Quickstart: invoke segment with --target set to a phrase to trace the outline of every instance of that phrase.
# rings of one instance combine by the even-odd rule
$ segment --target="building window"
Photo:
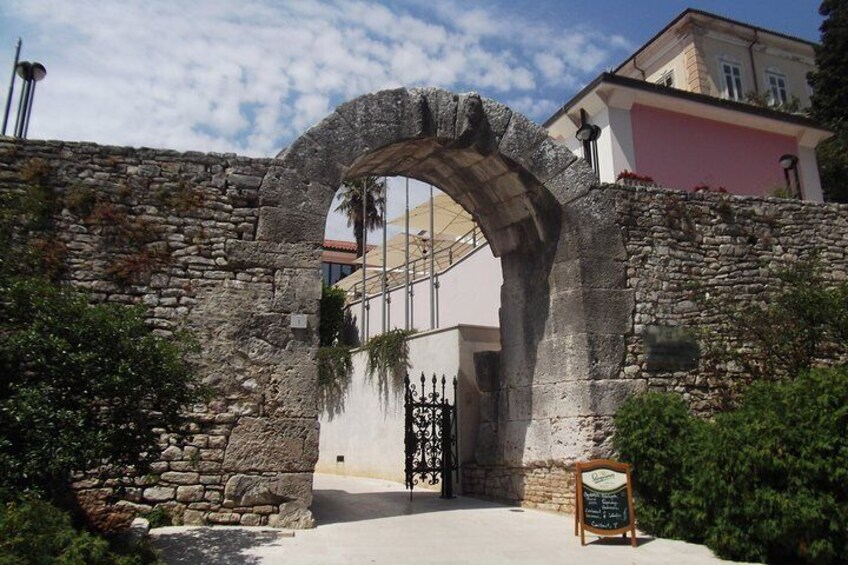
[[[770,98],[770,103],[775,106],[780,106],[788,102],[788,92],[786,75],[777,72],[767,71],[766,75]]]
[[[669,69],[661,75],[659,79],[656,82],[656,84],[667,87],[674,87],[673,74],[673,70]]]
[[[722,61],[721,63],[725,86],[725,97],[732,100],[742,100],[744,96],[742,90],[742,74],[740,65],[727,61]]]
[[[330,286],[334,285],[335,283],[349,275],[353,272],[353,265],[336,263],[322,262],[322,269],[323,281],[325,285]]]

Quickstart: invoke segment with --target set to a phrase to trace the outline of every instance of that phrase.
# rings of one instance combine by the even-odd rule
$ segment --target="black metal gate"
[[[420,389],[411,383],[408,374],[405,380],[405,482],[411,496],[413,487],[423,481],[431,485],[441,483],[441,498],[453,498],[453,483],[454,473],[458,471],[456,399],[457,381],[454,376],[452,383],[454,400],[452,404],[446,396],[447,379],[442,375],[439,391],[439,381],[434,373],[431,383],[431,392],[426,392],[426,376],[422,373],[420,379]]]

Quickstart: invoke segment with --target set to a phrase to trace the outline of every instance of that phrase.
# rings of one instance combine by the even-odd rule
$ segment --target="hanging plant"
[[[377,376],[379,388],[382,392],[387,393],[389,388],[396,392],[401,390],[404,378],[409,367],[409,349],[407,341],[410,336],[414,334],[415,330],[396,329],[381,334],[370,339],[364,347],[368,352],[367,372],[370,377]]]
[[[319,392],[319,409],[331,416],[342,411],[344,403],[344,399],[349,385],[352,372],[352,362],[351,349],[346,346],[323,346],[318,349],[317,359]]]

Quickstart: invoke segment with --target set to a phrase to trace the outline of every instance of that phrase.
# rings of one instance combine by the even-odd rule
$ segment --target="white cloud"
[[[565,30],[543,23],[526,22],[492,7],[485,10],[440,2],[416,11],[415,0],[402,4],[382,4],[372,0],[287,1],[172,0],[77,0],[68,3],[45,0],[6,0],[0,24],[0,36],[17,34],[14,26],[27,29],[23,56],[44,62],[49,74],[37,91],[29,136],[211,151],[233,151],[250,155],[275,155],[283,146],[342,102],[363,93],[397,85],[433,85],[455,90],[477,90],[494,97],[513,101],[534,119],[544,119],[563,87],[583,83],[627,45],[623,39],[583,30]]]

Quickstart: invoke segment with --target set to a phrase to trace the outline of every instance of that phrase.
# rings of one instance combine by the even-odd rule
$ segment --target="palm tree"
[[[385,219],[385,181],[379,177],[371,176],[366,176],[344,181],[343,190],[336,196],[340,203],[335,210],[346,215],[348,227],[352,226],[357,247],[357,255],[361,256],[364,251],[364,229],[372,230],[383,226]],[[364,219],[363,216],[363,194],[364,194],[366,206]]]

